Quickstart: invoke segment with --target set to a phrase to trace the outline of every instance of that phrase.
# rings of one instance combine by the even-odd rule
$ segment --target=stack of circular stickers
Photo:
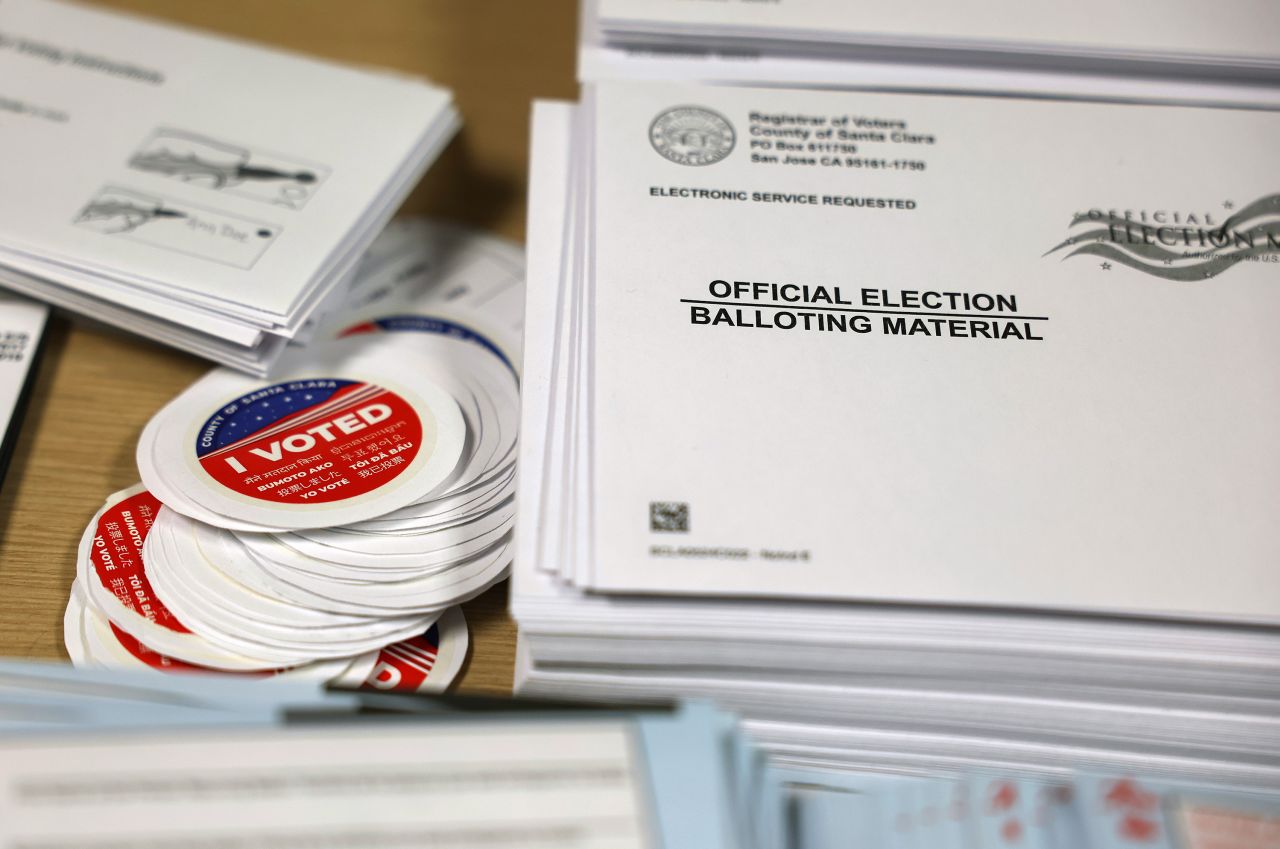
[[[449,683],[466,653],[466,627],[456,606],[505,577],[510,563],[516,440],[519,414],[518,382],[509,345],[422,304],[401,302],[349,317],[311,346],[287,353],[266,381],[219,368],[195,383],[156,414],[142,433],[136,457],[143,484],[112,497],[86,530],[80,549],[78,575],[64,624],[68,649],[76,663],[315,676],[338,684],[437,689]]]
[[[257,676],[277,675],[321,680],[338,686],[437,692],[445,689],[462,667],[468,644],[467,626],[459,608],[452,608],[424,628],[397,642],[378,644],[349,657],[280,665],[258,658],[218,648],[193,631],[158,598],[149,578],[144,550],[157,516],[164,511],[159,501],[140,485],[111,496],[84,532],[78,551],[77,574],[64,618],[64,641],[73,663],[78,666],[136,669],[160,672],[194,672]]]

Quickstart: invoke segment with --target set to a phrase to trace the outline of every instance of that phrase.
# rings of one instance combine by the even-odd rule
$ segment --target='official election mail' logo
[[[678,164],[694,166],[710,165],[723,160],[733,149],[736,139],[734,128],[723,116],[711,110],[695,106],[681,106],[664,111],[655,118],[650,127],[649,135],[652,146],[663,157]]]
[[[1258,199],[1237,210],[1231,200],[1221,203],[1226,215],[1203,210],[1093,209],[1074,215],[1070,225],[1072,235],[1048,251],[1046,255],[1069,249],[1063,259],[1079,256],[1098,257],[1101,270],[1111,270],[1112,264],[1123,265],[1166,280],[1189,281],[1209,279],[1242,262],[1280,263],[1280,193]]]

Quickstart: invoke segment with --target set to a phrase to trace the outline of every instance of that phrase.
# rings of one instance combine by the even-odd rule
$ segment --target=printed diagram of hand
[[[135,201],[112,196],[104,196],[91,201],[77,217],[76,222],[94,224],[99,231],[111,234],[132,232],[148,222],[158,218],[186,218],[186,213],[158,205],[145,206]]]

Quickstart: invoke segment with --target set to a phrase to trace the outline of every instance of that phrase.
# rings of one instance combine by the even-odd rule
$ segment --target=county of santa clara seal
[[[649,137],[654,149],[668,160],[684,165],[699,166],[713,164],[722,160],[732,151],[736,139],[734,129],[727,119],[711,110],[695,106],[681,106],[664,111],[655,118],[650,127]]]

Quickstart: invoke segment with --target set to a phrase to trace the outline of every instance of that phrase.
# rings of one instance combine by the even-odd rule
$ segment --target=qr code
[[[689,504],[680,502],[650,502],[650,526],[652,531],[667,532],[689,532]]]

